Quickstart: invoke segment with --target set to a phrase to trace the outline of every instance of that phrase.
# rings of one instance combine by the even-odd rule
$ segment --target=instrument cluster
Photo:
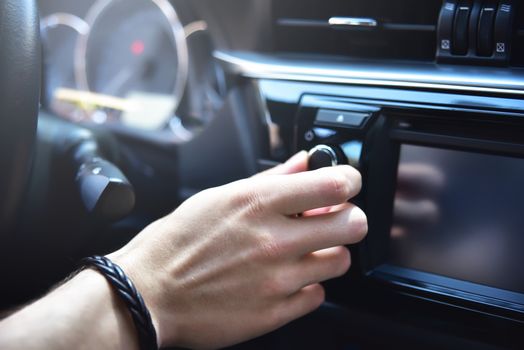
[[[186,141],[192,138],[196,130],[203,127],[220,107],[224,93],[224,77],[212,59],[213,46],[206,21],[200,18],[188,1],[148,0],[40,0],[41,30],[44,54],[44,82],[42,98],[43,107],[61,117],[75,122],[101,124],[119,129],[153,135],[166,135],[174,141]]]

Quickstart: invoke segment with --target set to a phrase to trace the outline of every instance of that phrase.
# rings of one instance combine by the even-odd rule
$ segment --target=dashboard
[[[19,243],[34,261],[44,260],[42,255],[59,257],[41,268],[39,281],[9,280],[22,292],[11,298],[30,299],[73,269],[71,262],[89,254],[110,251],[126,242],[151,221],[166,214],[189,197],[201,190],[253,175],[282,162],[304,148],[323,165],[352,164],[363,174],[363,189],[356,201],[369,217],[369,235],[363,243],[352,247],[353,267],[345,277],[326,283],[327,302],[320,310],[268,336],[240,345],[239,349],[290,348],[371,349],[394,346],[436,349],[522,349],[524,345],[524,280],[522,276],[522,180],[524,166],[524,5],[512,0],[219,0],[39,0],[44,64],[37,158],[26,211],[35,219],[23,225]],[[56,120],[93,133],[108,159],[120,168],[134,188],[137,203],[124,219],[114,222],[95,221],[87,215],[78,198],[75,177],[57,143],[62,140]],[[404,169],[422,170],[421,175],[406,174]]]
[[[191,139],[193,131],[205,125],[223,98],[224,90],[224,78],[211,57],[213,49],[206,21],[198,17],[187,1],[147,0],[117,1],[46,1],[40,1],[44,62],[43,106],[60,117],[75,122],[99,124],[125,131],[135,131],[144,134],[164,134],[175,142]]]

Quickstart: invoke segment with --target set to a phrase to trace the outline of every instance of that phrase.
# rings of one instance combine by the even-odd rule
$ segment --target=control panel
[[[473,63],[477,62],[485,64],[504,65],[508,63],[510,59],[514,28],[515,6],[514,1],[508,0],[445,0],[442,6],[439,19],[437,33],[437,58],[439,62],[468,63]]]
[[[311,95],[305,95],[301,101],[296,123],[297,131],[295,144],[298,149],[309,149],[309,170],[316,169],[323,167],[348,164],[357,168],[362,167],[363,150],[371,123],[381,109],[376,106],[363,104],[350,103],[342,99],[330,97]]]

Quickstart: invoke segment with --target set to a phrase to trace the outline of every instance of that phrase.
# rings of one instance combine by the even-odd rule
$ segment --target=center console
[[[369,232],[363,243],[351,247],[353,264],[349,274],[338,280],[326,283],[327,300],[346,312],[343,325],[337,325],[349,343],[363,336],[365,342],[376,341],[382,346],[389,341],[399,344],[431,345],[436,348],[474,348],[487,344],[500,348],[518,348],[524,344],[521,334],[524,324],[523,227],[524,132],[523,71],[515,69],[510,76],[498,68],[447,68],[447,74],[409,75],[397,86],[388,86],[387,75],[395,66],[386,66],[380,84],[370,78],[365,84],[334,83],[344,75],[323,76],[326,81],[315,81],[314,75],[296,75],[291,79],[279,79],[278,74],[297,74],[292,71],[273,72],[263,55],[238,56],[226,63],[226,53],[220,53],[224,66],[237,75],[242,68],[244,99],[256,102],[254,114],[264,131],[265,139],[260,148],[259,169],[264,169],[284,160],[298,150],[310,151],[310,168],[350,163],[362,173],[363,187],[359,196],[352,201],[363,209],[368,216]],[[457,77],[469,69],[482,73],[462,85]],[[261,59],[255,69],[242,63],[246,57]],[[435,79],[430,87],[417,85],[419,79]],[[355,72],[364,68],[355,63],[347,68]],[[279,70],[289,62],[279,58]],[[376,338],[369,330],[381,333],[384,338]],[[443,73],[437,66],[423,68]],[[464,338],[476,343],[460,343]]]
[[[524,176],[524,7],[517,1],[443,0],[419,1],[413,0],[373,1],[304,0],[298,8],[293,0],[273,1],[273,47],[256,50],[225,50],[214,52],[216,58],[248,107],[244,111],[260,129],[257,160],[260,170],[282,162],[299,150],[310,151],[310,169],[347,163],[359,169],[363,180],[362,192],[352,201],[368,215],[369,232],[364,241],[352,247],[352,268],[345,277],[325,284],[329,306],[341,313],[326,318],[326,324],[337,319],[335,339],[350,343],[362,338],[363,348],[383,348],[392,345],[422,348],[480,348],[491,349],[524,348],[524,253],[524,187],[522,183]]]
[[[304,95],[301,99],[297,115],[295,140],[296,150],[309,149],[311,168],[341,164],[349,164],[359,168],[363,176],[364,188],[356,202],[363,207],[369,217],[369,236],[358,249],[361,257],[361,274],[367,278],[378,279],[403,289],[414,295],[524,321],[524,275],[520,272],[524,263],[523,206],[524,188],[521,183],[524,178],[524,125],[510,116],[495,115],[486,109],[473,112],[450,110],[436,110],[434,106],[419,106],[417,111],[401,106],[392,109],[380,104],[353,103],[351,99],[326,96]]]

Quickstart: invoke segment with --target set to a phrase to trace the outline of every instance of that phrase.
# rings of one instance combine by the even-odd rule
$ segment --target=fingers
[[[285,287],[279,282],[281,293],[287,293],[288,295],[270,311],[271,327],[279,327],[291,321],[315,310],[322,304],[325,298],[325,293],[323,287],[318,283],[344,274],[348,269],[350,265],[350,255],[348,250],[344,247],[334,247],[309,254],[296,262],[288,268],[284,276]]]
[[[324,288],[319,284],[314,284],[303,288],[294,294],[286,298],[279,304],[274,307],[272,311],[271,322],[273,327],[281,327],[289,322],[305,315],[315,310],[324,302],[325,296]]]
[[[285,215],[292,215],[304,212],[308,210],[341,204],[358,194],[361,188],[361,177],[359,172],[350,166],[345,165],[335,167],[318,169],[318,170],[287,175],[273,176],[261,178],[259,182],[253,184],[252,191],[262,203],[258,203],[262,207],[269,208],[274,212]]]
[[[297,261],[295,265],[291,268],[290,275],[295,285],[298,286],[297,290],[312,284],[321,282],[344,275],[348,270],[351,264],[351,259],[349,251],[346,247],[339,246],[326,249],[309,254]]]
[[[302,172],[306,171],[308,167],[308,155],[306,151],[301,151],[293,156],[288,160],[286,162],[275,167],[255,175],[255,177],[261,176],[274,175],[282,175],[295,173]]]
[[[361,209],[349,203],[347,208],[341,211],[322,215],[292,219],[288,219],[286,228],[280,232],[276,239],[281,240],[283,245],[289,248],[291,254],[297,254],[302,255],[328,248],[333,247],[357,243],[363,239],[367,232],[368,225],[366,216]]]
[[[314,209],[304,212],[303,212],[302,216],[306,217],[320,215],[329,213],[338,212],[348,208],[353,204],[347,203],[349,202],[345,202],[343,203],[338,205],[321,208]]]
[[[345,273],[349,267],[350,263],[350,258],[349,251],[344,247],[334,247],[329,249],[324,250],[313,253],[305,257],[295,266],[290,270],[290,281],[295,280],[294,284],[297,291],[294,291],[271,311],[271,322],[273,327],[279,327],[293,320],[303,316],[317,309],[325,301],[325,293],[324,289],[318,282],[339,276]]]

